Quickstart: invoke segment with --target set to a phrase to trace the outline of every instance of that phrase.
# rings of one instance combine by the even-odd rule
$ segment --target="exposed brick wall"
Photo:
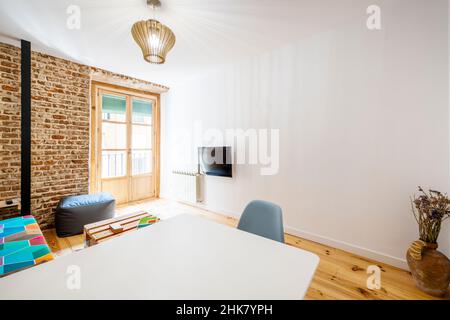
[[[89,166],[89,122],[90,110],[89,101],[90,67],[32,51],[32,131],[31,159],[32,163],[31,174],[31,208],[41,227],[46,228],[54,225],[54,210],[61,196],[88,193]],[[20,198],[20,48],[0,43],[0,76],[1,84],[0,129],[0,200]],[[19,214],[18,207],[0,208],[0,220]]]
[[[20,198],[20,48],[4,45],[0,43],[0,134],[0,200],[16,198]],[[0,208],[0,220],[5,219],[18,214],[18,207]]]
[[[32,51],[32,97],[31,158],[32,162],[31,175],[31,211],[43,229],[54,226],[54,212],[58,202],[63,196],[89,193],[90,89],[90,80],[94,80],[113,83],[155,92],[163,92],[169,88],[160,85],[84,65]],[[20,48],[6,44],[0,43],[0,84],[1,88],[0,123],[0,200],[20,198]],[[0,209],[0,220],[18,213],[17,207]]]
[[[2,220],[11,218],[19,216],[20,214],[19,210],[18,205],[14,205],[16,206],[12,206],[1,208],[1,212],[0,219]]]
[[[89,67],[76,63],[35,52],[32,52],[32,93],[32,125],[31,129],[32,137],[31,159],[32,163],[31,176],[31,204],[32,210],[42,228],[51,227],[54,222],[54,210],[62,196],[84,194],[88,193],[89,165],[89,123],[90,111],[89,98],[90,72]]]

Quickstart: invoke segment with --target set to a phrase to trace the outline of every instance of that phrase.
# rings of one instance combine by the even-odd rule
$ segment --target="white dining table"
[[[10,275],[0,279],[0,299],[209,299],[302,299],[307,291],[319,261],[318,256],[310,252],[293,247],[199,217],[190,215],[179,215],[102,243]]]

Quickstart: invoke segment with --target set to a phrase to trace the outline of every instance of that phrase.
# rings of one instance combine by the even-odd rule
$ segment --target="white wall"
[[[257,165],[237,165],[234,179],[206,177],[205,207],[225,213],[238,215],[251,199],[265,199],[279,204],[283,208],[286,230],[292,233],[404,267],[404,256],[409,243],[418,238],[417,227],[410,211],[409,198],[419,185],[450,192],[449,152],[448,47],[447,1],[400,1],[397,7],[382,11],[382,31],[369,31],[365,26],[365,12],[361,12],[361,18],[308,38],[298,40],[279,49],[224,66],[172,88],[162,99],[162,169],[161,196],[172,197],[171,170],[189,164],[189,156],[196,151],[195,125],[223,130],[231,128],[280,128],[280,169],[277,175],[261,176]],[[450,255],[450,239],[447,231],[442,237],[441,250]]]

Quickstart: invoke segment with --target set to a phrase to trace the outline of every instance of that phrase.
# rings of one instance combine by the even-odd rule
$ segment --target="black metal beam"
[[[30,42],[21,39],[21,215],[27,215],[31,214],[31,46]]]

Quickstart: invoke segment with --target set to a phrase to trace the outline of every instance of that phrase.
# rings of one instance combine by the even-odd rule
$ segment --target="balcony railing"
[[[105,178],[121,177],[126,175],[126,151],[103,151],[102,158],[102,177]],[[137,175],[144,174],[152,172],[152,154],[151,150],[143,150],[141,151],[132,151],[132,159],[131,163],[132,167],[132,175]]]

